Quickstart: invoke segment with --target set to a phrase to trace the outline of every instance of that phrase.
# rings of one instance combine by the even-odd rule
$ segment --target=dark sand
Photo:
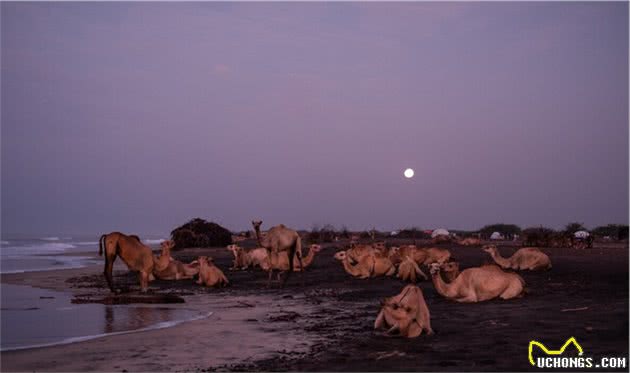
[[[260,271],[227,271],[231,264],[230,253],[223,249],[192,249],[173,253],[176,258],[188,261],[200,254],[212,256],[231,281],[231,286],[221,289],[203,289],[189,281],[172,282],[156,281],[151,284],[153,291],[184,296],[187,307],[215,311],[214,317],[166,329],[105,338],[66,346],[2,353],[2,370],[204,370],[323,371],[516,371],[539,370],[528,363],[527,348],[530,340],[537,340],[552,348],[558,348],[571,336],[575,336],[584,349],[584,355],[599,358],[605,356],[628,356],[628,252],[627,243],[582,251],[570,249],[544,249],[552,259],[553,270],[521,273],[527,283],[528,294],[523,298],[506,301],[497,300],[474,304],[459,304],[440,297],[429,282],[420,282],[431,314],[431,322],[436,335],[410,339],[386,337],[372,329],[381,299],[397,294],[405,284],[394,277],[360,280],[350,277],[332,256],[337,248],[331,244],[321,251],[305,274],[294,273],[285,288],[266,288],[266,275]],[[2,276],[2,282],[39,284],[43,281],[71,289],[77,294],[93,296],[107,294],[101,268],[58,271],[54,274],[38,273],[36,278],[13,275]],[[449,248],[463,268],[489,262],[489,256],[476,247],[455,247],[441,245]],[[136,276],[124,271],[116,271],[115,284],[137,289]],[[517,247],[501,246],[501,252],[505,257],[515,251]],[[57,361],[58,365],[49,364],[50,359]],[[59,272],[67,279],[61,282]]]

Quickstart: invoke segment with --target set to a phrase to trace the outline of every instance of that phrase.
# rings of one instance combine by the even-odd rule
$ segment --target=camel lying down
[[[393,297],[387,298],[383,301],[381,309],[375,321],[374,329],[387,329],[386,334],[391,334],[397,331],[402,336],[408,338],[415,338],[422,334],[423,329],[429,335],[433,334],[430,323],[430,313],[423,296],[422,290],[418,287],[414,285],[407,285],[399,294]]]
[[[522,296],[524,289],[525,282],[518,274],[506,272],[494,264],[471,268],[466,269],[457,275],[450,283],[446,283],[440,274],[443,266],[437,263],[431,265],[431,275],[436,291],[441,295],[449,299],[459,302],[478,302],[493,299],[498,297],[502,299],[509,299]]]
[[[487,245],[481,248],[482,250],[490,254],[493,259],[496,263],[498,265],[505,269],[524,270],[540,270],[551,269],[552,265],[549,257],[539,249],[534,247],[525,247],[518,250],[509,258],[502,257],[495,245]]]
[[[199,265],[198,261],[194,261],[188,264],[183,263],[172,258],[169,251],[174,247],[174,242],[169,240],[161,243],[161,252],[160,256],[154,257],[154,261],[153,276],[159,279],[166,280],[170,280],[191,279],[199,273]]]
[[[197,260],[199,263],[199,277],[197,283],[198,284],[209,287],[218,286],[224,286],[230,283],[224,274],[213,262],[211,257],[201,256]]]

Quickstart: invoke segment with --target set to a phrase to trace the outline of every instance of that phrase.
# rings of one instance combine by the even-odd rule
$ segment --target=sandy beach
[[[347,275],[332,256],[339,246],[329,244],[317,255],[313,264],[303,276],[295,273],[285,288],[266,287],[266,274],[260,271],[228,271],[232,259],[225,249],[189,249],[173,253],[176,258],[187,261],[201,254],[211,255],[230,279],[231,286],[219,289],[203,289],[189,281],[156,281],[151,283],[151,292],[183,296],[185,304],[167,305],[212,313],[208,318],[183,323],[170,328],[104,337],[84,342],[44,348],[2,352],[2,371],[84,371],[277,370],[389,371],[430,370],[536,370],[527,362],[527,345],[532,338],[555,346],[575,335],[589,356],[628,356],[628,247],[620,244],[580,251],[569,249],[544,249],[551,257],[554,265],[552,271],[522,272],[528,291],[526,297],[508,301],[491,301],[475,304],[458,304],[439,297],[430,282],[419,282],[431,312],[431,321],[436,334],[411,340],[385,337],[372,329],[381,299],[399,292],[405,284],[396,278],[355,279]],[[3,275],[2,282],[71,292],[78,297],[108,295],[100,265],[77,269]],[[488,262],[490,258],[476,247],[451,247],[451,252],[464,268]],[[113,279],[117,285],[137,290],[136,276],[118,268]],[[517,249],[512,244],[500,247],[505,256]]]

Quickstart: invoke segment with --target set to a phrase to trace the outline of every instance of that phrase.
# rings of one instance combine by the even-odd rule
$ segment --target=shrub
[[[215,247],[226,246],[232,243],[232,235],[230,231],[219,225],[213,222],[208,222],[200,218],[196,218],[175,229],[171,233],[171,238],[175,243],[175,249],[191,247]]]
[[[478,231],[484,239],[489,239],[493,232],[498,232],[507,239],[512,240],[515,234],[521,234],[521,229],[519,226],[512,224],[506,224],[501,223],[497,224],[486,225]]]

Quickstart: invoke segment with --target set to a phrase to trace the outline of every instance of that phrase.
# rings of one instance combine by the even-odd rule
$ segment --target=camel
[[[151,248],[141,243],[139,238],[125,235],[119,232],[110,232],[112,233],[102,235],[99,240],[99,256],[103,256],[103,251],[105,251],[105,259],[104,274],[109,288],[112,292],[116,292],[113,286],[112,272],[115,259],[118,255],[131,271],[135,271],[139,272],[139,280],[142,293],[148,290],[148,284],[153,271],[154,263],[154,258]]]
[[[211,257],[201,256],[197,260],[199,264],[199,277],[196,283],[204,286],[211,287],[219,285],[225,286],[230,283],[222,271],[214,264]]]
[[[268,265],[269,267],[270,263],[274,270],[284,271],[282,272],[289,270],[288,255],[285,253],[279,253],[279,254],[271,256],[270,260],[258,260],[258,265],[264,270],[269,270]],[[309,246],[309,250],[306,257],[303,258],[302,264],[298,263],[297,258],[294,258],[294,271],[301,271],[303,267],[304,269],[311,265],[317,252],[321,251],[321,246],[317,244],[313,244]]]
[[[456,243],[462,246],[480,246],[482,245],[482,241],[478,238],[474,237],[469,237],[459,240],[455,241],[458,242]]]
[[[162,250],[160,256],[154,258],[154,262],[153,277],[165,280],[170,280],[191,279],[199,273],[199,263],[196,261],[191,262],[189,265],[176,260],[170,256],[170,249],[175,246],[172,241],[165,241],[161,243]]]
[[[382,255],[387,255],[388,251],[383,242],[376,244],[351,244],[349,250],[348,248],[347,253],[353,261],[357,261],[361,260],[364,256],[377,255],[384,256]]]
[[[362,257],[357,261],[355,261],[348,255],[348,251],[339,251],[334,256],[336,259],[341,261],[347,273],[351,274],[353,276],[363,279],[371,277],[375,277],[384,275],[389,276],[393,275],[396,271],[396,268],[391,261],[387,257],[380,255],[366,255]]]
[[[303,268],[302,263],[301,238],[296,231],[288,228],[282,224],[275,226],[268,230],[266,235],[263,238],[259,227],[262,225],[262,221],[252,221],[258,243],[260,247],[263,247],[271,253],[277,254],[281,252],[287,252],[289,264],[289,268],[283,281],[282,285],[284,285],[293,271],[295,254],[297,257],[301,268]],[[268,286],[270,283],[273,272],[273,268],[270,263],[269,269]]]
[[[433,283],[437,292],[441,295],[452,300],[465,303],[486,301],[498,297],[502,299],[510,299],[522,296],[525,282],[518,274],[506,272],[494,264],[479,267],[469,268],[463,271],[450,283],[445,283],[440,274],[442,264],[434,263],[430,266]]]
[[[431,239],[432,244],[448,243],[451,242],[451,237],[447,235],[438,235],[435,237]]]
[[[533,247],[527,247],[519,249],[510,258],[503,258],[498,251],[496,246],[492,245],[487,245],[482,248],[482,250],[490,254],[494,261],[500,266],[505,269],[524,270],[538,270],[549,269],[552,267],[550,259],[548,256],[537,248]]]
[[[388,256],[392,262],[396,264],[401,262],[404,257],[408,257],[414,260],[419,265],[429,265],[432,263],[446,263],[450,258],[450,253],[447,249],[435,248],[418,248],[414,245],[406,245],[399,247],[392,247],[389,251]]]
[[[381,309],[375,321],[374,329],[387,329],[386,334],[388,335],[396,331],[402,336],[408,338],[415,338],[422,334],[423,329],[429,335],[433,334],[430,323],[430,314],[421,289],[414,285],[406,285],[399,294],[393,297],[387,298],[382,303]]]
[[[448,262],[451,256],[450,250],[439,248],[424,248],[420,250],[424,250],[426,252],[427,256],[425,260],[422,264],[429,265],[433,263],[437,263],[442,264]]]
[[[398,266],[398,273],[397,277],[402,279],[404,281],[410,281],[415,283],[418,275],[423,276],[425,280],[429,280],[425,273],[421,270],[415,260],[407,256],[405,256]]]

